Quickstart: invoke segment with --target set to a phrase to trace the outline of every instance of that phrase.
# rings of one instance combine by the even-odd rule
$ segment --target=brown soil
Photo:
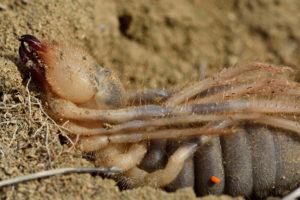
[[[68,42],[81,46],[94,56],[101,65],[111,68],[118,73],[127,89],[154,87],[167,87],[186,83],[198,79],[200,66],[207,66],[206,74],[200,76],[209,75],[224,67],[247,61],[257,60],[292,66],[297,70],[300,65],[300,11],[300,0],[257,0],[247,1],[229,0],[225,1],[213,0],[208,1],[186,0],[163,0],[149,1],[129,0],[125,1],[59,0],[40,1],[34,0],[0,0],[0,101],[0,180],[52,168],[65,167],[92,166],[86,159],[82,158],[81,153],[75,150],[69,150],[69,146],[60,144],[58,136],[58,127],[39,109],[38,93],[26,91],[26,84],[18,69],[18,37],[23,34],[32,34],[40,38]],[[192,199],[196,197],[191,189],[181,190],[171,194],[150,188],[143,188],[120,192],[113,181],[103,179],[86,174],[74,174],[33,181],[1,189],[0,197],[4,199],[93,199]]]

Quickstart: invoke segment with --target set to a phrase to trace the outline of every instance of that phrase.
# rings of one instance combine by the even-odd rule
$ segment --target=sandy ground
[[[184,84],[199,78],[199,66],[207,65],[205,76],[215,73],[219,69],[241,62],[257,60],[292,66],[298,71],[300,64],[300,25],[300,0],[263,0],[241,1],[236,0],[218,1],[190,0],[186,1],[174,0],[141,1],[137,0],[112,1],[98,0],[51,0],[47,1],[29,0],[0,0],[0,147],[0,180],[53,168],[64,167],[93,166],[76,150],[70,150],[69,146],[61,144],[58,135],[59,129],[43,112],[40,107],[39,95],[29,84],[30,93],[26,88],[27,80],[25,76],[21,76],[17,52],[18,44],[17,38],[23,34],[32,34],[40,38],[73,43],[86,49],[100,64],[117,72],[127,89],[165,87]],[[196,198],[191,189],[180,190],[171,194],[151,188],[143,188],[120,192],[112,180],[104,180],[96,176],[75,174],[34,181],[0,189],[0,199],[121,199],[191,199]]]

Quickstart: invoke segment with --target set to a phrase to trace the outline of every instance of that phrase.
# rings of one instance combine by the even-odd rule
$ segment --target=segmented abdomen
[[[216,137],[209,143],[199,148],[194,157],[187,160],[181,172],[176,179],[165,188],[172,191],[184,187],[193,187],[198,196],[202,196],[208,194],[220,194],[225,193],[234,196],[240,195],[247,196],[265,197],[271,195],[282,196],[289,192],[293,189],[300,185],[300,139],[295,134],[283,133],[282,131],[255,125],[244,125],[237,134],[226,136]],[[178,146],[180,142],[152,141],[150,150],[140,166],[148,171],[153,171],[164,166],[166,159]],[[217,177],[222,181],[218,184],[211,182],[212,175]]]

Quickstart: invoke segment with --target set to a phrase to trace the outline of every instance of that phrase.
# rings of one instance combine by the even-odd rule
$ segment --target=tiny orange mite
[[[211,178],[210,179],[212,183],[216,184],[220,184],[221,183],[221,179],[216,176],[211,176]]]

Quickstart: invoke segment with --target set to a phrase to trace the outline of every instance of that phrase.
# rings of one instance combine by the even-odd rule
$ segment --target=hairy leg
[[[193,115],[183,116],[178,116],[167,118],[147,120],[135,120],[127,122],[120,124],[114,125],[110,128],[96,127],[85,127],[73,122],[68,122],[64,127],[72,134],[77,134],[83,136],[104,135],[123,134],[125,135],[133,132],[142,131],[151,128],[151,130],[165,128],[172,128],[182,126],[184,127],[193,123],[193,127],[202,127],[203,123],[222,120],[235,120],[239,121],[246,120],[253,120],[258,118],[262,116],[261,114],[255,114],[257,113],[251,114],[220,114]]]
[[[49,106],[53,115],[59,117],[66,119],[78,121],[100,121],[108,123],[120,123],[132,120],[139,119],[147,119],[155,117],[163,117],[170,114],[172,112],[169,109],[158,105],[153,105],[135,106],[117,109],[106,109],[100,110],[80,107],[73,103],[69,101],[55,98],[48,99]]]
[[[246,65],[238,67],[232,68],[227,69],[218,74],[214,77],[205,79],[206,80],[199,81],[198,83],[188,86],[184,88],[179,92],[174,95],[166,101],[166,105],[168,106],[172,106],[177,105],[181,103],[210,88],[220,85],[220,83],[233,79],[233,80],[244,73],[259,70],[272,73],[273,74],[283,73],[284,72],[291,69],[287,67],[278,67],[267,64],[256,62],[258,63],[250,63]]]
[[[194,104],[214,102],[221,102],[226,100],[239,98],[243,97],[246,98],[250,95],[255,96],[268,96],[266,95],[273,96],[278,95],[279,97],[283,95],[294,96],[294,97],[299,96],[300,92],[300,84],[295,82],[277,79],[270,78],[266,78],[261,80],[251,80],[250,83],[242,83],[237,85],[233,85],[229,87],[223,88],[219,91],[210,95],[206,95],[203,97],[197,98],[188,102],[190,104]]]

